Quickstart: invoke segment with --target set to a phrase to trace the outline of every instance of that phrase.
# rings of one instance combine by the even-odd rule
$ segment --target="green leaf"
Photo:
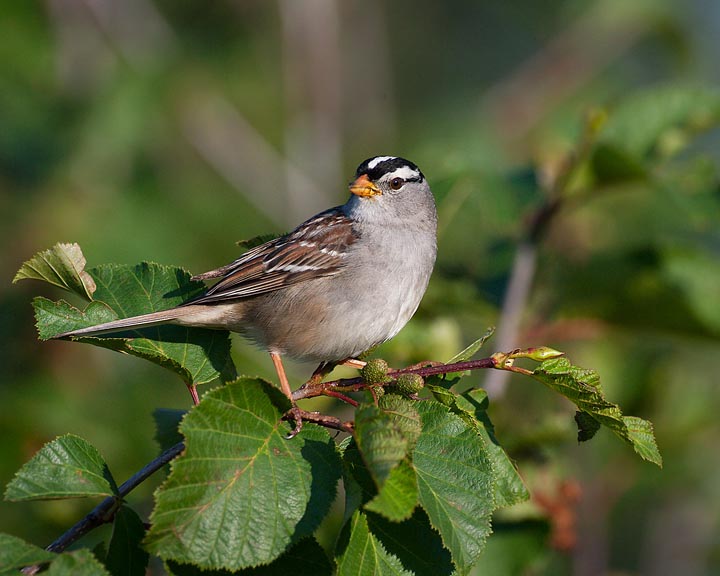
[[[61,332],[82,327],[95,325],[115,320],[119,317],[106,303],[96,301],[92,302],[82,311],[63,300],[55,302],[43,297],[36,297],[33,301],[33,307],[35,311],[36,323],[39,337],[42,341],[51,339]],[[121,345],[119,339],[114,339],[118,341],[116,348]]]
[[[134,511],[123,504],[118,510],[113,521],[113,530],[105,561],[106,566],[113,576],[145,576],[149,555],[140,545],[145,534],[145,527],[142,521]]]
[[[158,408],[153,411],[153,417],[156,429],[155,439],[163,452],[185,439],[179,432],[179,428],[182,418],[187,414],[187,410]]]
[[[495,328],[490,326],[482,336],[448,361],[447,364],[451,364],[468,360],[479,351],[486,341],[494,334]]]
[[[676,246],[664,249],[662,255],[664,272],[668,281],[681,290],[693,315],[709,329],[716,334],[720,334],[720,308],[717,304],[718,288],[720,284],[720,266],[717,249],[708,249],[696,244],[693,248]]]
[[[567,398],[575,404],[581,412],[585,412],[631,445],[642,458],[662,467],[662,459],[656,444],[651,423],[638,418],[633,418],[628,422],[622,413],[619,406],[606,400],[601,387],[599,378],[596,372],[574,366],[564,357],[545,361],[534,370],[533,377]]]
[[[441,404],[455,410],[457,404],[456,400],[458,396],[450,389],[457,380],[447,381],[435,375],[425,379],[425,386],[432,394],[435,400]],[[454,373],[455,376],[459,376],[461,373]]]
[[[403,460],[399,465],[393,468],[382,487],[373,499],[365,505],[365,509],[379,514],[392,521],[397,522],[408,519],[412,514],[418,502],[418,491],[416,474],[410,462]]]
[[[97,449],[81,438],[68,434],[47,444],[27,463],[18,471],[13,479],[8,485],[5,494],[5,500],[16,501],[44,499],[53,499],[95,496],[109,496],[117,493],[117,487],[104,460]]]
[[[513,462],[499,443],[494,432],[494,427],[487,412],[489,403],[487,393],[481,389],[473,389],[458,397],[458,409],[465,409],[473,414],[474,420],[478,425],[476,431],[484,441],[492,465],[494,476],[494,487],[495,503],[497,507],[505,507],[529,500],[529,493]]]
[[[354,512],[379,494],[377,487],[361,455],[354,437],[348,437],[338,446],[342,452],[343,476],[343,484],[345,495],[345,502],[343,524],[347,523]]]
[[[86,261],[79,244],[58,243],[52,248],[39,253],[23,264],[13,279],[13,283],[25,279],[34,279],[44,281],[74,293],[88,300],[92,300],[92,295],[96,288],[93,278],[84,270]]]
[[[30,565],[48,562],[56,558],[56,554],[44,550],[21,539],[11,535],[0,533],[0,576],[17,576],[19,570],[24,567]]]
[[[440,534],[433,528],[425,511],[421,508],[417,508],[411,518],[399,523],[389,521],[379,515],[371,513],[367,514],[367,522],[369,530],[376,539],[381,542],[387,552],[397,557],[401,562],[404,568],[418,575],[448,576],[457,574],[450,553],[444,546]]]
[[[254,568],[248,568],[238,571],[216,570],[206,571],[192,565],[168,562],[168,567],[174,576],[284,576],[290,574],[294,576],[330,576],[334,573],[333,566],[323,549],[313,537],[301,539],[272,563]]]
[[[494,333],[495,329],[494,327],[489,327],[483,335],[449,360],[446,364],[451,364],[459,362],[463,362],[468,360],[478,352],[488,339],[490,339]],[[463,372],[447,373],[440,377],[435,378],[429,381],[434,382],[441,381],[445,382],[448,387],[456,382],[463,376],[469,374],[469,370]]]
[[[202,292],[205,287],[203,283],[192,281],[188,272],[180,268],[145,262],[134,266],[114,264],[101,265],[88,270],[98,285],[93,299],[107,303],[122,318],[171,308]]]
[[[35,298],[34,303],[39,334],[41,339],[51,338],[60,333],[91,326],[108,321],[168,309],[203,291],[204,283],[191,281],[189,273],[181,269],[149,263],[143,263],[136,266],[104,265],[89,270],[97,285],[93,301],[83,312],[62,301],[55,303],[43,298]],[[235,369],[230,356],[231,343],[228,331],[163,325],[132,330],[125,330],[111,336],[81,337],[72,339],[147,359],[176,373],[188,384],[203,384],[219,378],[226,380],[235,378]]]
[[[413,575],[410,571],[404,569],[399,559],[395,556],[388,553],[382,543],[370,532],[366,515],[359,511],[356,511],[346,527],[348,534],[341,543],[337,560],[337,576],[384,576]]]
[[[621,104],[611,112],[592,152],[591,165],[598,181],[602,183],[613,183],[643,179],[650,173],[646,164],[649,157],[667,158],[675,155],[689,144],[695,134],[720,123],[720,90],[689,86],[669,85],[638,92],[623,99]]]
[[[378,487],[382,487],[392,469],[399,464],[401,460],[407,456],[414,446],[420,432],[420,418],[411,401],[394,394],[388,394],[380,399],[378,405],[370,404],[360,406],[356,412],[354,436],[361,454]]]
[[[444,406],[433,402],[418,403],[417,408],[423,422],[423,430],[416,444],[413,460],[418,480],[419,502],[427,513],[431,523],[441,536],[460,572],[466,572],[478,560],[490,531],[491,512],[495,509],[493,469],[487,449],[475,430]]]
[[[638,92],[623,99],[621,105],[612,111],[599,139],[600,143],[612,146],[624,151],[636,159],[641,159],[653,151],[662,154],[674,153],[679,149],[672,146],[671,139],[687,141],[689,136],[717,124],[720,119],[720,90],[678,85],[669,85]]]
[[[281,555],[291,544],[313,533],[334,501],[340,466],[339,458],[333,442],[325,429],[308,423],[297,437],[289,441],[284,438],[291,427],[280,419],[289,406],[282,394],[268,383],[256,379],[242,378],[233,383],[212,391],[182,420],[181,429],[186,445],[186,452],[172,462],[170,476],[156,494],[156,506],[151,518],[152,527],[146,538],[146,548],[162,558],[198,565],[203,568],[236,570],[270,562]]]
[[[477,433],[484,442],[492,463],[494,485],[495,503],[497,507],[505,507],[527,500],[530,496],[514,465],[494,435],[494,428],[487,414],[488,401],[486,392],[481,389],[471,390],[460,396],[445,388],[442,381],[436,381],[427,386],[431,391],[436,400],[447,407]]]
[[[644,459],[662,466],[662,459],[657,446],[652,423],[646,420],[632,416],[624,416],[623,420],[627,429],[630,443],[638,454]]]
[[[95,544],[92,549],[92,552],[94,556],[101,564],[105,565],[105,561],[107,556],[107,544],[103,539]]]
[[[588,413],[581,411],[577,411],[575,415],[575,420],[578,427],[578,442],[584,442],[592,439],[601,427],[601,424]]]
[[[146,336],[127,342],[127,352],[150,360],[176,372],[188,383],[201,384],[212,381],[219,377],[226,381],[235,377],[235,368],[230,357],[231,344],[229,332],[224,330],[211,330],[173,326],[158,326],[132,332],[136,335]],[[189,273],[182,269],[150,263],[142,263],[134,267],[113,265],[100,266],[89,270],[97,283],[96,299],[108,303],[120,317],[127,317],[166,309],[177,305],[205,289],[204,283],[191,281]]]
[[[107,571],[93,555],[91,551],[87,549],[82,549],[69,553],[65,553],[57,557],[50,565],[48,570],[42,574],[49,576],[111,576]]]

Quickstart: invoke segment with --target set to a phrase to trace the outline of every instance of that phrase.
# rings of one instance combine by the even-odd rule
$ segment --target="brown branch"
[[[282,419],[285,420],[295,420],[296,417],[300,417],[303,423],[310,422],[317,424],[324,427],[346,432],[349,433],[353,433],[354,429],[354,423],[350,421],[343,421],[336,417],[319,413],[320,412],[310,412],[298,409],[291,411],[284,415]]]
[[[439,364],[430,366],[414,367],[388,371],[388,382],[377,384],[369,384],[361,377],[323,382],[307,382],[293,393],[293,401],[322,396],[336,396],[338,392],[349,392],[365,390],[374,386],[383,386],[394,383],[401,374],[417,374],[423,377],[481,369],[496,368],[507,369],[503,366],[499,366],[497,357],[490,357],[481,359],[449,364]]]
[[[82,536],[101,524],[111,522],[124,497],[126,496],[140,484],[184,451],[185,447],[184,443],[180,442],[167,450],[149,463],[120,486],[117,495],[108,497],[104,500],[83,519],[47,547],[48,552],[61,552]]]
[[[325,389],[325,395],[337,398],[348,404],[358,408],[359,403],[355,400],[339,392],[333,390]]]
[[[435,363],[428,362],[423,365],[388,371],[386,382],[378,383],[369,383],[360,377],[323,382],[312,379],[293,392],[292,396],[293,402],[320,396],[328,396],[338,398],[357,407],[359,403],[347,396],[343,392],[354,392],[392,384],[403,374],[416,374],[423,377],[482,369],[497,368],[504,370],[519,371],[524,370],[512,366],[512,362],[505,361],[512,356],[513,352],[506,354],[497,354],[487,358],[449,364]],[[354,429],[354,423],[350,421],[343,421],[335,417],[315,412],[308,412],[295,408],[283,416],[283,420],[295,420],[297,416],[304,422],[312,422],[325,427],[352,433]]]
[[[182,441],[167,450],[149,463],[125,482],[118,489],[118,494],[106,498],[81,520],[48,546],[45,550],[58,553],[62,552],[69,546],[83,536],[103,524],[112,522],[125,497],[140,484],[184,451],[185,447]],[[41,568],[41,565],[33,565],[23,569],[23,574],[30,575],[37,574]]]

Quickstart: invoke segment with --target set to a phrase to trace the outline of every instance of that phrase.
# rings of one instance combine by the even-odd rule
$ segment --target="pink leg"
[[[296,405],[292,397],[292,391],[283,366],[280,355],[274,352],[270,352],[270,355],[279,379],[281,389],[290,401],[292,406],[290,412],[295,422],[295,428],[288,434],[287,439],[292,438],[299,433],[302,428],[302,424],[301,411]]]
[[[280,383],[281,389],[292,403],[292,392],[279,354],[274,352],[270,352],[270,355],[278,376]]]

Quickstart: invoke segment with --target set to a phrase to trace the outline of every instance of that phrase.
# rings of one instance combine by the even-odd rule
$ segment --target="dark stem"
[[[186,384],[187,387],[192,399],[193,403],[193,405],[198,405],[200,401],[196,386],[195,384]]]
[[[337,398],[355,407],[356,407],[360,404],[357,401],[340,392],[335,391],[326,389],[324,393],[325,395]]]
[[[360,377],[348,379],[342,379],[326,382],[318,382],[314,381],[308,382],[293,392],[293,401],[325,395],[330,396],[336,396],[340,391],[345,392],[360,391],[379,384],[370,385]],[[417,374],[423,377],[429,376],[497,367],[497,361],[489,357],[481,359],[450,364],[441,364],[429,366],[407,368],[388,372],[391,381],[380,385],[385,385],[397,379],[401,374]]]
[[[299,416],[303,422],[311,422],[320,425],[324,427],[351,433],[354,431],[354,426],[353,422],[349,422],[343,421],[338,418],[316,412],[310,412],[298,409],[299,414],[294,414],[292,411],[283,416],[283,420],[291,420],[295,419],[295,416]]]
[[[140,470],[120,486],[116,495],[105,498],[102,502],[80,521],[57,539],[46,548],[48,551],[60,553],[81,537],[102,524],[111,522],[125,497],[140,484],[153,474],[163,467],[182,452],[185,448],[184,443],[181,442],[168,449]],[[35,574],[40,566],[30,566],[23,571],[27,574]]]

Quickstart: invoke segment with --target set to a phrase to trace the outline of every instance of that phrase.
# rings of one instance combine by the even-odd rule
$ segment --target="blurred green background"
[[[720,79],[720,4],[713,0],[380,1],[286,0],[277,1],[11,0],[0,6],[0,278],[1,377],[0,480],[3,486],[45,441],[72,431],[101,449],[116,478],[124,479],[154,456],[152,409],[188,407],[189,396],[179,380],[141,360],[67,342],[37,342],[30,302],[34,295],[62,296],[37,283],[10,284],[22,261],[60,241],[80,243],[89,263],[153,261],[183,266],[198,274],[237,257],[236,240],[287,230],[323,208],[344,202],[346,185],[361,160],[378,154],[403,155],[419,164],[434,188],[441,218],[438,265],[422,308],[402,334],[377,352],[396,366],[425,359],[446,360],[490,326],[508,324],[501,310],[519,242],[526,236],[533,215],[553,194],[570,152],[578,149],[587,110],[601,108],[609,114],[608,126],[562,192],[564,203],[520,267],[529,277],[527,301],[510,316],[521,324],[510,346],[548,345],[567,352],[574,363],[599,371],[609,399],[620,403],[625,412],[653,420],[665,464],[663,471],[645,463],[606,430],[588,444],[576,444],[572,406],[528,378],[486,382],[487,374],[472,375],[473,384],[489,386],[497,436],[515,458],[534,496],[532,502],[500,515],[478,574],[619,574],[720,575],[720,291],[720,106],[713,88]],[[0,503],[0,529],[45,546],[90,509],[85,500],[27,504]],[[237,339],[234,358],[241,373],[274,376],[266,355]],[[130,502],[142,512],[149,512],[155,479],[131,495]],[[313,367],[292,365],[292,377],[298,384]],[[488,353],[503,345],[500,334],[485,346]]]

